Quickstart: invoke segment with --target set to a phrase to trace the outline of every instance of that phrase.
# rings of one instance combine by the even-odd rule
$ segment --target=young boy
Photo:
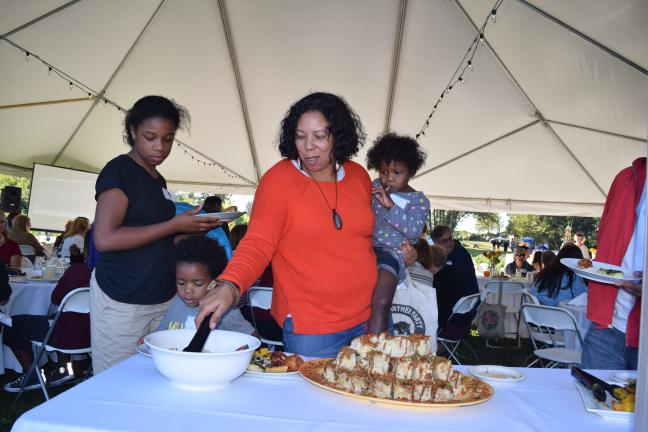
[[[202,236],[192,236],[179,242],[175,249],[175,255],[177,296],[173,299],[167,312],[157,330],[189,328],[195,328],[194,320],[199,310],[199,302],[206,294],[209,283],[223,271],[227,263],[225,251],[216,241]],[[220,319],[217,329],[233,331],[250,334],[254,333],[254,327],[244,319],[238,308],[232,308]]]

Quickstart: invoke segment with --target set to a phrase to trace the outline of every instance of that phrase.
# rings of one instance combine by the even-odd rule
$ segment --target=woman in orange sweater
[[[214,287],[201,302],[201,310],[196,319],[197,326],[208,313],[214,312],[211,321],[212,329],[220,317],[258,277],[271,261],[274,279],[272,315],[282,327],[285,350],[308,356],[334,357],[341,347],[349,344],[352,338],[364,333],[365,323],[369,317],[372,293],[377,277],[376,259],[371,242],[374,220],[371,208],[371,182],[364,168],[350,160],[363,144],[365,136],[360,120],[343,99],[329,93],[311,93],[295,103],[289,110],[282,122],[278,147],[283,159],[265,173],[257,189],[248,230],[227,267],[215,282]]]

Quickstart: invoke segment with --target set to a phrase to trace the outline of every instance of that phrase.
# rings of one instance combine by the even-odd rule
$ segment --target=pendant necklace
[[[306,171],[310,177],[314,182],[318,188],[327,206],[332,212],[332,218],[334,227],[338,230],[342,230],[342,220],[336,209],[337,209],[337,200],[338,196],[337,191],[337,168],[335,171],[335,203],[334,207],[331,207],[321,187],[316,179],[312,175],[308,169],[302,163],[301,159],[299,157],[299,164],[301,169]]]

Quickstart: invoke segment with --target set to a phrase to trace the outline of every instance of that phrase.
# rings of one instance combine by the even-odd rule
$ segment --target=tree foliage
[[[497,213],[483,213],[477,212],[472,214],[475,219],[478,232],[495,233],[499,233],[502,221]]]
[[[444,210],[434,209],[432,212],[432,227],[440,225],[446,225],[450,227],[454,231],[456,227],[463,218],[470,214],[470,212],[448,210]]]
[[[536,242],[547,243],[553,249],[558,249],[563,241],[565,230],[568,226],[572,227],[571,232],[583,231],[586,237],[586,244],[592,248],[595,244],[599,221],[599,218],[579,217],[551,216],[513,214],[510,218],[507,231],[519,238],[523,236],[533,237]]]

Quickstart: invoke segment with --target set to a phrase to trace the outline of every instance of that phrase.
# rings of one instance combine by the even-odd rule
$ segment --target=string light
[[[496,24],[496,19],[497,11],[503,2],[503,0],[496,0],[494,5],[487,17],[484,20],[482,25],[479,29],[478,36],[474,39],[466,53],[445,87],[442,93],[433,106],[424,123],[419,132],[415,135],[416,139],[422,136],[426,136],[425,132],[430,125],[430,121],[435,113],[438,111],[439,106],[445,99],[446,94],[450,92],[454,87],[456,83],[468,84],[468,82],[464,77],[466,70],[473,71],[474,67],[473,61],[478,48],[484,45],[485,41],[486,28],[491,20]]]
[[[54,74],[66,82],[70,90],[77,89],[84,93],[89,100],[103,100],[105,106],[111,105],[116,108],[118,112],[126,112],[127,110],[105,96],[94,90],[88,86],[44,60],[39,56],[26,50],[14,42],[1,35],[0,39],[24,53],[27,61],[31,58],[34,58],[47,67],[47,76]],[[254,185],[253,182],[235,173],[224,165],[196,152],[193,148],[176,139],[175,141],[177,146],[182,149],[184,154],[189,155],[193,161],[206,167],[217,167],[229,178],[244,182],[245,184]]]

